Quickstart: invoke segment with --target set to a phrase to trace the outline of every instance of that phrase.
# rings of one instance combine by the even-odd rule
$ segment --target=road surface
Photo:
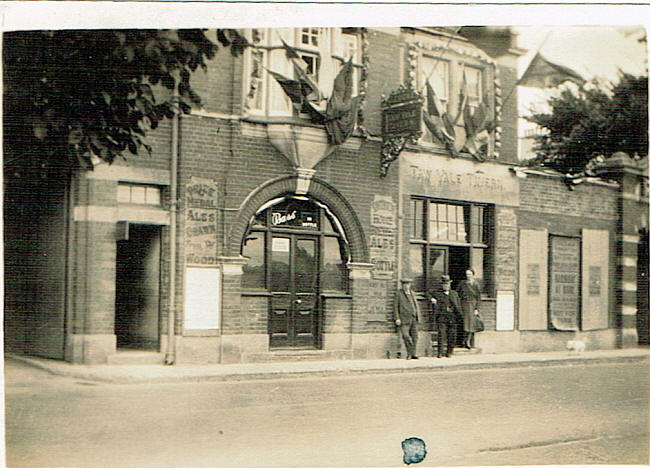
[[[647,464],[649,460],[649,362],[559,365],[555,366],[323,377],[234,382],[139,384],[113,384],[89,382],[54,376],[10,359],[6,360],[6,426],[7,466],[12,467],[208,467],[403,466],[401,440],[415,435],[426,442],[427,456],[419,466],[534,464]]]

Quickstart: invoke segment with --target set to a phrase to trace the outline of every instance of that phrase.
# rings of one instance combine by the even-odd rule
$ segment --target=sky
[[[569,67],[582,75],[588,81],[596,76],[617,83],[619,70],[636,75],[647,74],[647,47],[645,43],[640,43],[636,40],[646,34],[645,28],[641,26],[554,26],[550,27],[534,26],[532,27],[517,27],[518,46],[529,51],[519,59],[519,77],[523,74],[528,64],[538,50],[549,61]],[[518,88],[520,116],[529,113],[531,106],[542,111],[547,98],[555,91],[522,87]],[[533,126],[522,119],[519,130],[520,135]]]

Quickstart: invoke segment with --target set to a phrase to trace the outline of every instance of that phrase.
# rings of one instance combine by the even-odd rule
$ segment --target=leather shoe
[[[412,356],[411,355],[411,359],[418,359],[418,356],[414,356],[416,355]]]

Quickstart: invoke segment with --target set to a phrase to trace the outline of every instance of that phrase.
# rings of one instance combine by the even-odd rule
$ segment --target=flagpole
[[[429,73],[426,78],[427,83],[434,72],[438,64],[446,51],[447,51],[453,37],[449,36],[447,43],[443,49],[443,51],[434,63],[434,65]],[[458,26],[455,31],[454,34],[458,34],[458,33],[462,28],[462,26]],[[424,90],[424,85],[422,88],[422,93]]]

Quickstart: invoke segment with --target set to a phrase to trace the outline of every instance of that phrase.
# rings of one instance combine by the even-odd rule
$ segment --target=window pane
[[[133,203],[144,204],[145,202],[145,188],[146,187],[142,186],[133,185],[132,187],[131,185],[131,202]]]
[[[265,288],[265,277],[264,252],[265,248],[264,243],[264,233],[256,232],[251,232],[244,241],[244,245],[242,251],[242,256],[248,258],[248,262],[243,267],[242,288]]]
[[[431,85],[437,97],[444,103],[448,98],[448,62],[430,57],[423,56],[422,61],[422,67],[420,77],[421,86],[424,87],[428,81]]]
[[[431,289],[440,284],[439,283],[440,276],[447,273],[446,268],[447,261],[446,260],[446,249],[430,248],[429,252],[428,267],[428,282],[427,289]]]
[[[470,206],[458,206],[457,209],[458,231],[457,236],[457,240],[461,242],[470,242],[467,235],[469,228],[470,210]]]
[[[408,267],[413,279],[413,289],[417,291],[425,291],[425,280],[423,264],[424,262],[424,245],[411,244],[409,248],[409,263]]]
[[[277,115],[291,115],[291,102],[275,79],[268,74],[265,81],[268,85],[270,113]],[[291,76],[292,69],[286,55],[284,50],[279,49],[270,51],[270,64],[269,69],[275,72],[280,73],[286,76]]]
[[[323,270],[321,276],[322,290],[345,291],[345,286],[346,266],[344,262],[338,238],[330,237],[325,237],[323,249]]]
[[[159,205],[160,203],[160,188],[151,186],[150,187],[146,187],[145,194],[145,199],[147,204],[154,205]]]
[[[335,233],[337,232],[334,228],[330,219],[328,215],[324,215],[322,219],[324,220],[323,226],[322,228],[324,232],[329,233]]]
[[[117,201],[120,203],[129,203],[131,200],[131,188],[129,185],[123,184],[118,184],[117,191]]]
[[[447,205],[447,209],[449,217],[448,221],[449,223],[449,230],[448,234],[447,239],[454,241],[457,239],[457,207],[453,205]]]
[[[289,254],[290,256],[290,238],[274,236],[272,240],[271,257],[271,269],[270,273],[271,277],[271,287],[272,291],[284,292],[289,291],[290,269]]]
[[[300,239],[296,241],[295,264],[295,292],[315,292],[317,287],[317,260],[315,248],[315,241],[308,239]]]
[[[424,238],[423,232],[424,216],[424,200],[412,200],[411,206],[412,206],[411,212],[413,217],[412,230],[412,238],[420,239]]]

